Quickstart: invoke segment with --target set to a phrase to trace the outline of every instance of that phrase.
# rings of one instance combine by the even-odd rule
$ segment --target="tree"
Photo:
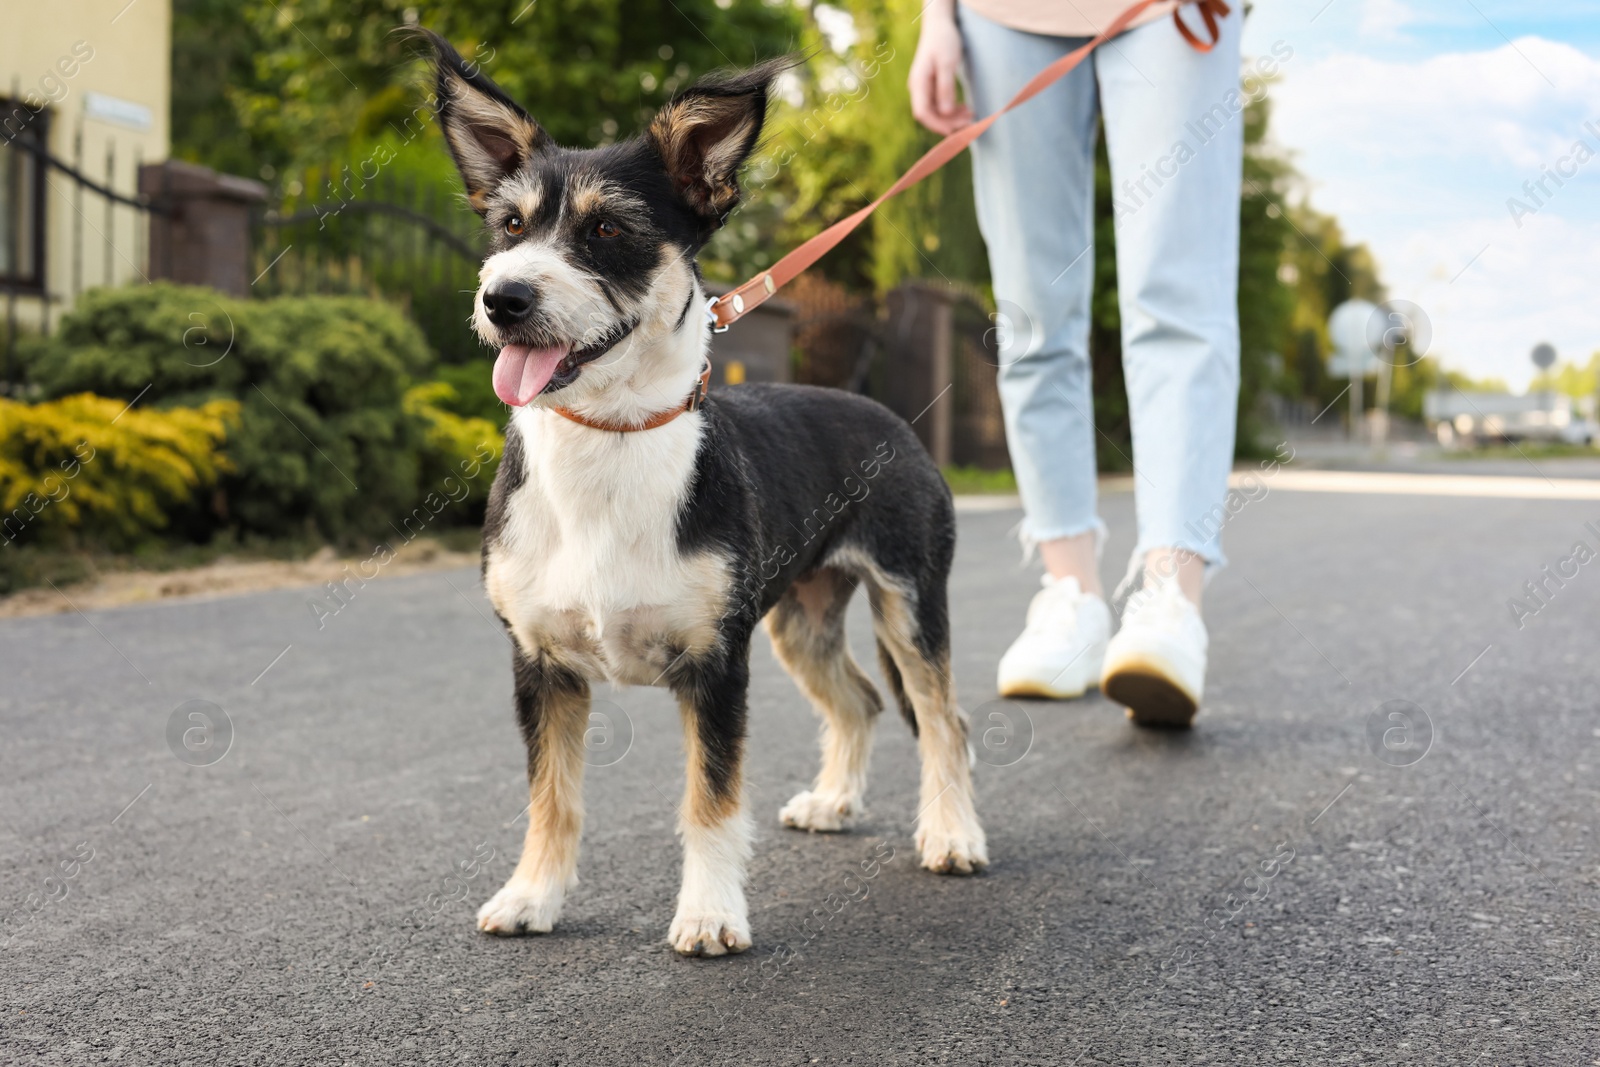
[[[560,143],[585,146],[632,134],[680,86],[715,67],[744,64],[787,52],[798,40],[799,18],[790,6],[748,2],[725,5],[713,0],[592,0],[580,6],[545,0],[176,0],[174,14],[174,143],[178,154],[240,173],[273,173],[336,156],[430,117],[417,111],[429,97],[417,48],[395,29],[418,24],[442,33],[525,106]]]
[[[1552,391],[1562,393],[1574,398],[1593,397],[1600,392],[1600,351],[1596,351],[1590,358],[1587,364],[1582,366],[1564,361],[1558,366],[1538,375],[1529,386],[1529,391]]]
[[[1290,230],[1279,271],[1280,278],[1294,293],[1293,312],[1279,341],[1280,350],[1293,356],[1286,361],[1280,390],[1284,395],[1311,399],[1319,408],[1333,400],[1345,387],[1326,375],[1326,361],[1333,348],[1327,332],[1328,317],[1334,308],[1350,299],[1363,299],[1379,304],[1386,296],[1374,259],[1364,245],[1348,245],[1336,219],[1313,210],[1303,195],[1297,204],[1284,203]],[[1292,175],[1292,184],[1299,185],[1299,175]]]
[[[172,19],[172,66],[174,73],[171,104],[172,156],[202,163],[226,174],[271,178],[283,155],[257,142],[242,125],[234,101],[265,88],[257,84],[254,57],[265,48],[251,20],[242,16],[237,0],[174,0]]]

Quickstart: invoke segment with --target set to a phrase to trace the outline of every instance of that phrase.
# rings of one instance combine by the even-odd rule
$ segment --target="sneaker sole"
[[[1172,729],[1190,728],[1199,705],[1192,696],[1153,665],[1130,663],[1117,667],[1101,681],[1101,690],[1106,697],[1126,706],[1128,718],[1138,726]]]
[[[1028,698],[1052,700],[1069,700],[1084,696],[1089,691],[1087,686],[1070,691],[1053,689],[1036,683],[1023,681],[1013,683],[1000,689],[999,694],[1002,698]]]

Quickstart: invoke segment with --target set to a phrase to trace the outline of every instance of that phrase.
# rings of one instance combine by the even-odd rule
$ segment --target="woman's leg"
[[[1237,297],[1239,214],[1244,103],[1239,92],[1239,31],[1242,16],[1236,13],[1221,21],[1221,37],[1213,52],[1197,53],[1165,18],[1131,31],[1095,54],[1112,175],[1124,367],[1133,435],[1139,538],[1128,573],[1145,568],[1143,587],[1126,603],[1118,633],[1108,644],[1100,684],[1107,697],[1127,705],[1136,724],[1181,728],[1191,722],[1202,699],[1209,640],[1198,610],[1202,572],[1223,564],[1216,523],[1206,521],[1226,494],[1234,444],[1239,372]]]
[[[1224,563],[1217,526],[1205,520],[1224,499],[1233,456],[1239,372],[1237,291],[1243,104],[1239,88],[1239,35],[1242,17],[1237,11],[1221,22],[1222,36],[1214,51],[1199,54],[1163,19],[1135,29],[1094,54],[1112,172],[1123,354],[1133,436],[1139,533],[1133,565],[1147,565],[1155,578],[1172,578],[1197,603],[1201,573]]]
[[[1024,539],[1038,543],[1049,574],[1028,609],[1025,628],[999,662],[997,686],[1002,696],[1076,697],[1097,683],[1110,634],[1111,614],[1100,593],[1097,551],[1105,529],[1096,512],[1095,435],[1088,349],[1090,299],[1093,281],[1094,157],[1098,102],[1092,67],[1086,63],[989,129],[972,147],[979,222],[988,246],[1001,327],[999,385],[1011,458],[1025,509]],[[1023,33],[1000,26],[963,8],[960,13],[974,110],[984,116],[1004,105],[1033,75],[1082,41]]]
[[[1011,458],[1025,510],[1024,538],[1041,544],[1045,563],[1053,575],[1075,577],[1085,591],[1099,593],[1096,550],[1104,529],[1096,510],[1095,436],[1088,351],[1089,311],[1093,280],[1094,151],[1098,102],[1092,67],[1087,62],[1022,107],[1001,119],[972,146],[978,220],[988,249],[999,314],[999,385]],[[1004,27],[962,7],[959,16],[967,56],[969,93],[976,115],[987,115],[1005,104],[1033,75],[1083,41],[1030,34]]]

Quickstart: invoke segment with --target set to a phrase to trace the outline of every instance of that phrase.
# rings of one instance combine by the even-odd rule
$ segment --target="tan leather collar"
[[[564,407],[552,407],[553,411],[571,421],[593,429],[623,433],[654,429],[669,423],[684,413],[697,410],[702,406],[709,388],[712,368],[710,361],[706,359],[695,387],[686,399],[676,407],[656,413],[639,425],[603,421],[589,418]]]

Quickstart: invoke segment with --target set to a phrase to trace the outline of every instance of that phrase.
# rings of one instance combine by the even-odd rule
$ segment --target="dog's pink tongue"
[[[525,345],[508,345],[501,349],[494,367],[492,379],[495,392],[504,403],[513,406],[524,406],[541,392],[551,379],[558,365],[568,352],[568,347],[563,345],[537,348]]]

